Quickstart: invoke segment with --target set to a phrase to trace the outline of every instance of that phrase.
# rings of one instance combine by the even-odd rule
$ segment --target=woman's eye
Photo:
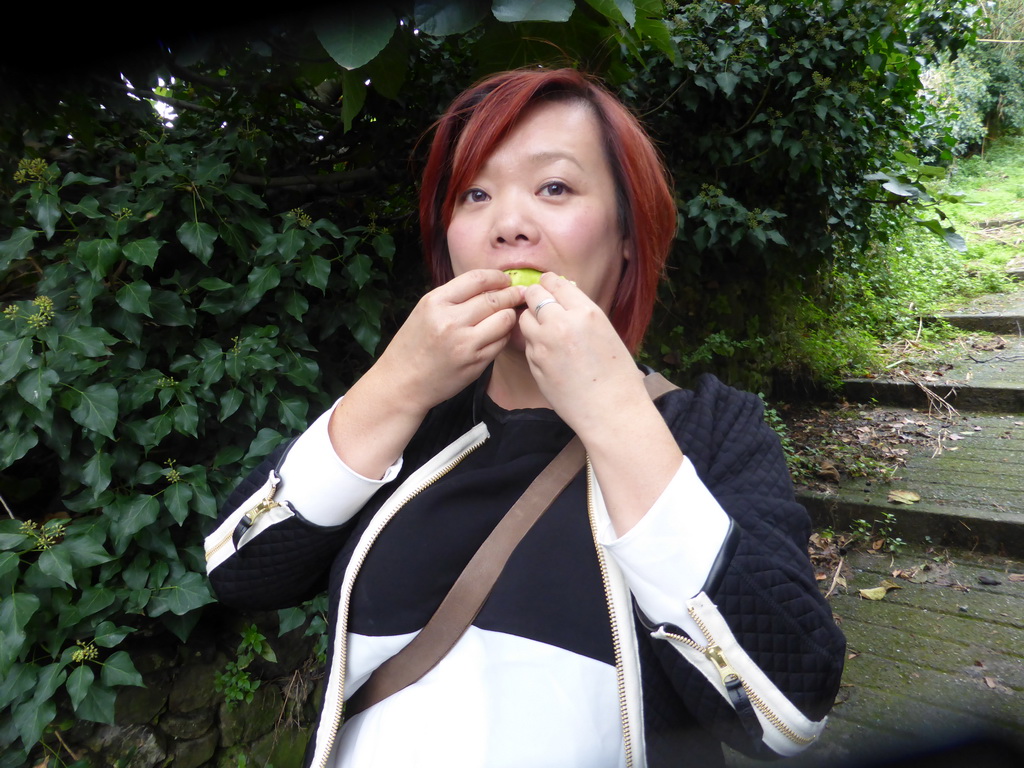
[[[464,200],[467,202],[483,202],[489,199],[487,193],[480,189],[469,189],[464,195]]]
[[[559,196],[567,192],[568,190],[567,186],[561,182],[550,182],[541,187],[540,194],[547,196]]]

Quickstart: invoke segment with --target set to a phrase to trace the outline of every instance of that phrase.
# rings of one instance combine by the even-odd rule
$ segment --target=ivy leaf
[[[28,364],[33,358],[32,337],[22,337],[9,341],[3,345],[0,355],[0,386],[12,379],[28,366]]]
[[[502,22],[511,23],[527,21],[547,21],[564,22],[568,21],[575,7],[574,0],[494,0],[492,7],[492,12],[496,19]]]
[[[731,97],[740,80],[738,76],[731,72],[720,72],[715,75],[715,79],[719,86],[727,97]]]
[[[114,711],[116,695],[114,690],[98,682],[94,682],[89,685],[82,700],[75,709],[75,713],[80,719],[109,724],[114,723]]]
[[[115,602],[114,592],[105,585],[94,585],[84,589],[76,602],[76,607],[81,618],[92,617],[109,607]]]
[[[122,287],[115,295],[115,299],[120,306],[127,311],[152,317],[149,306],[149,300],[152,293],[152,286],[144,280],[137,280]]]
[[[103,328],[92,326],[77,326],[66,333],[62,339],[63,346],[75,355],[83,357],[104,357],[110,354],[109,345],[117,344],[117,339]]]
[[[244,395],[242,391],[238,389],[230,389],[221,397],[220,406],[219,420],[223,421],[237,411],[244,399]]]
[[[317,254],[310,254],[303,262],[300,269],[300,273],[305,280],[309,285],[320,289],[325,293],[331,270],[331,262]]]
[[[0,243],[0,273],[5,272],[11,263],[23,259],[31,250],[37,232],[24,227],[17,227],[8,239]]]
[[[123,641],[123,639],[134,631],[131,627],[119,626],[110,621],[103,621],[97,626],[93,637],[93,641],[97,646],[107,648],[115,647]]]
[[[176,234],[180,243],[204,264],[208,264],[213,254],[213,245],[218,236],[216,231],[209,223],[196,221],[189,221],[182,224],[178,229]]]
[[[92,489],[97,495],[107,488],[111,481],[111,471],[114,461],[113,454],[98,449],[83,465],[82,478],[86,486]]]
[[[132,262],[143,266],[150,267],[154,265],[163,241],[160,241],[154,238],[146,238],[133,241],[125,245],[123,249],[124,256]]]
[[[116,651],[102,663],[101,679],[104,684],[111,687],[128,685],[141,687],[145,687],[142,677],[135,667],[128,653],[124,651]]]
[[[40,600],[36,595],[29,592],[15,592],[0,601],[0,632],[3,636],[0,646],[0,673],[5,673],[11,664],[19,655],[26,638],[26,627],[30,619],[39,609],[41,604]]]
[[[37,700],[33,699],[14,706],[13,717],[13,723],[23,743],[29,745],[34,745],[39,741],[46,726],[52,722],[56,715],[56,703],[52,700]]]
[[[148,495],[140,495],[106,510],[107,514],[113,517],[111,524],[111,533],[114,539],[115,552],[123,552],[130,537],[155,522],[159,515],[160,505],[155,497]]]
[[[19,393],[25,401],[42,411],[49,402],[52,396],[53,389],[59,382],[59,374],[53,368],[41,367],[26,373],[18,379],[17,388]]]
[[[385,3],[348,4],[344,10],[321,19],[315,26],[314,32],[328,54],[340,65],[347,70],[353,70],[369,62],[383,50],[390,40],[397,26],[395,17]]]
[[[58,544],[42,551],[38,559],[38,564],[41,572],[59,579],[68,585],[73,589],[77,588],[75,581],[68,551]]]
[[[44,194],[29,203],[28,209],[33,218],[39,223],[48,239],[52,238],[55,232],[55,227],[60,218],[61,212],[58,198],[52,194]]]
[[[159,616],[167,611],[180,616],[214,601],[205,577],[195,572],[187,572],[168,586],[164,586],[156,592],[150,602],[148,614],[153,617]]]
[[[490,0],[417,0],[414,7],[414,16],[417,28],[426,34],[440,37],[456,34],[464,34],[479,24],[487,15],[490,8]]]
[[[183,525],[188,516],[189,510],[188,505],[193,495],[193,490],[191,486],[184,482],[178,482],[170,485],[164,493],[164,498],[169,512],[179,526]]]
[[[101,280],[107,276],[121,253],[121,250],[116,242],[110,239],[103,238],[80,241],[77,250],[77,256],[95,280]]]
[[[280,271],[277,266],[272,264],[268,266],[255,267],[248,277],[248,285],[246,293],[247,298],[251,300],[260,298],[269,291],[277,287],[281,281],[281,276]]]
[[[78,393],[78,403],[71,411],[71,415],[75,422],[84,427],[99,433],[114,440],[114,428],[117,422],[118,410],[118,393],[112,384],[100,383],[91,385]]]

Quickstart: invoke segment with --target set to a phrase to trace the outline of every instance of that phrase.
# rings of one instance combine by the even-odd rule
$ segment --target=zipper
[[[208,563],[219,550],[233,539],[239,525],[245,525],[242,535],[252,527],[257,520],[272,509],[281,505],[273,500],[278,486],[280,484],[281,478],[275,470],[271,470],[269,474],[270,489],[265,497],[254,507],[245,512],[237,523],[211,548],[206,551],[205,559]]]
[[[589,518],[603,584],[612,632],[612,640],[615,663],[620,716],[626,767],[633,768],[633,746],[628,714],[628,706],[622,646],[616,619],[616,612],[611,589],[609,571],[604,550],[597,540],[597,523],[593,500],[593,472],[589,455],[588,454],[586,471],[587,479],[587,505]]]
[[[344,690],[347,665],[347,616],[356,577],[374,543],[391,519],[405,506],[422,492],[445,476],[486,441],[486,435],[465,448],[422,482],[407,492],[379,521],[365,545],[361,546],[356,559],[348,568],[353,577],[347,579],[340,598],[338,616],[339,627],[336,633],[336,641],[339,647],[336,656],[339,660],[338,665],[339,683],[337,695],[334,697],[338,704],[333,715],[331,728],[318,768],[326,768],[328,759],[339,731],[344,719]]]
[[[723,684],[730,693],[741,687],[749,701],[775,729],[795,744],[806,746],[814,741],[814,737],[804,737],[799,735],[782,720],[753,689],[748,682],[742,679],[726,658],[723,649],[715,641],[707,627],[694,608],[690,605],[688,612],[705,637],[707,645],[702,646],[687,636],[669,631],[663,627],[658,634],[690,647],[701,653],[714,664],[721,677]]]

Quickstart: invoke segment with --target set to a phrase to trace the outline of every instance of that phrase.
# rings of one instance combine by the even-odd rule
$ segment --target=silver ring
[[[542,308],[550,304],[554,303],[558,303],[555,298],[550,297],[545,299],[538,303],[534,309],[535,316],[539,318],[539,314]]]

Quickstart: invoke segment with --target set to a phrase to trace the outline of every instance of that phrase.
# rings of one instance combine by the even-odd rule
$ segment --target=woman
[[[293,606],[329,585],[332,630],[324,706],[306,758],[313,766],[617,766],[721,764],[720,739],[752,753],[794,755],[819,734],[839,683],[845,643],[818,591],[806,554],[808,517],[795,502],[779,445],[761,417],[760,401],[706,376],[695,391],[675,390],[653,403],[632,356],[650,319],[658,280],[674,233],[675,209],[658,153],[631,114],[603,88],[573,70],[525,70],[494,75],[460,95],[438,123],[421,191],[421,227],[436,287],[421,300],[377,362],[332,409],[240,486],[207,544],[208,571],[221,601],[247,609]],[[343,721],[343,703],[423,628],[474,553],[516,499],[575,433],[585,446],[588,464],[518,544],[471,627],[422,679]],[[512,286],[509,269],[542,271],[538,285]]]

